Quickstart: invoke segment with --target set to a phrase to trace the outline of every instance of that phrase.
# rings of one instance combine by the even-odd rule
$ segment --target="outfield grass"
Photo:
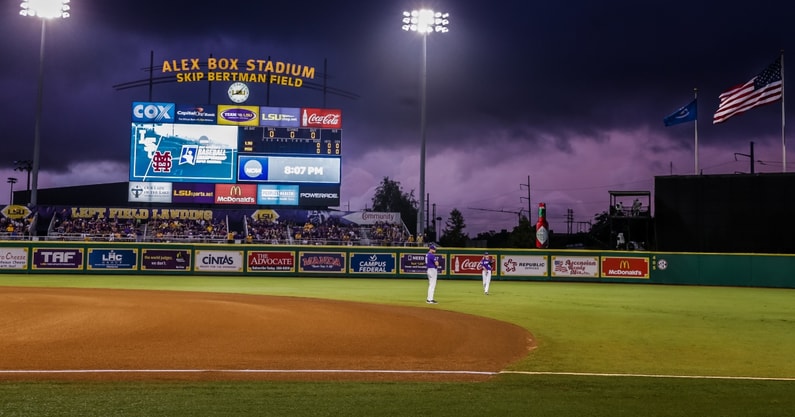
[[[292,415],[428,415],[432,416],[519,415],[594,416],[769,416],[792,415],[795,403],[795,290],[750,288],[494,281],[489,297],[483,295],[478,281],[440,281],[437,290],[437,307],[424,304],[426,280],[381,280],[359,279],[124,276],[0,275],[0,285],[148,289],[228,292],[339,299],[445,309],[495,318],[520,325],[535,335],[539,348],[507,370],[520,374],[506,374],[484,383],[288,383],[278,382],[176,383],[163,382],[139,383],[0,383],[0,415]],[[605,376],[588,374],[633,375],[637,376]]]

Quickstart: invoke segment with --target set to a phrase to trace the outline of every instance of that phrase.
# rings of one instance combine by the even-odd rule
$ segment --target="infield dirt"
[[[384,380],[475,381],[487,379],[513,362],[523,358],[536,344],[528,330],[509,323],[443,310],[436,306],[409,307],[303,298],[193,292],[15,287],[1,287],[0,299],[0,380]]]

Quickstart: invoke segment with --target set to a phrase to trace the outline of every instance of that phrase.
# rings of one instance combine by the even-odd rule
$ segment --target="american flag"
[[[781,55],[774,62],[754,78],[744,84],[735,87],[723,93],[719,97],[720,101],[718,109],[714,115],[713,124],[721,123],[734,115],[744,112],[752,108],[778,100],[782,97],[783,91],[783,81],[781,59]]]

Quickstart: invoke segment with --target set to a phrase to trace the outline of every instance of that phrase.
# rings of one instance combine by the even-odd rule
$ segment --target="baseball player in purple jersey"
[[[426,255],[426,263],[428,282],[429,283],[428,288],[426,302],[429,304],[437,304],[437,301],[435,301],[434,296],[439,266],[439,260],[436,254],[436,248],[434,244],[430,244],[428,253]]]
[[[489,256],[488,252],[485,252],[480,262],[480,264],[482,271],[482,283],[485,295],[489,295],[489,289],[492,273],[493,267],[492,260]]]

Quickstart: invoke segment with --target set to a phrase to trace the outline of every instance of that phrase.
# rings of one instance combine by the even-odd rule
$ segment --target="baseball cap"
[[[430,244],[429,247],[429,249],[436,249],[436,246],[434,244]]]
[[[484,252],[484,255],[488,255],[488,252]]]

